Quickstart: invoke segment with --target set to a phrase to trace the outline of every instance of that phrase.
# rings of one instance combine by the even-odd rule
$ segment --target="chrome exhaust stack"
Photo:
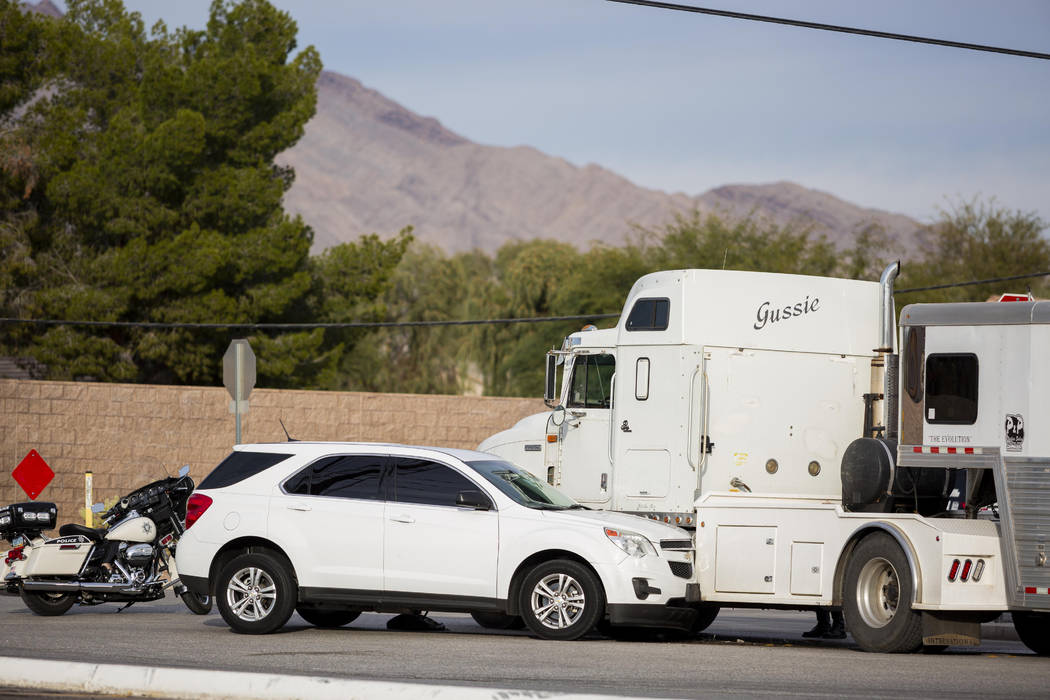
[[[885,438],[893,440],[897,440],[899,376],[899,355],[894,352],[896,333],[896,317],[894,299],[894,283],[901,270],[900,260],[885,268],[880,279],[881,296],[880,313],[880,347],[875,351],[885,356],[884,397],[884,414]]]

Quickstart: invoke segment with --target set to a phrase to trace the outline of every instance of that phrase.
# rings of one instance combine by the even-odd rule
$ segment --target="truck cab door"
[[[610,416],[612,408],[613,377],[616,369],[615,358],[611,353],[578,354],[571,366],[565,393],[565,419],[559,429],[560,458],[554,484],[571,497],[583,503],[600,504],[609,501],[611,477],[610,444]]]

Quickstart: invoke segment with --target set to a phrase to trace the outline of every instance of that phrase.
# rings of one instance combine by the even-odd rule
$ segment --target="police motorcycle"
[[[47,539],[41,533],[55,526],[57,511],[53,503],[19,503],[0,508],[0,535],[15,547],[4,557],[3,592],[20,596],[28,608],[37,615],[54,616],[63,614],[75,604],[94,605],[106,602],[123,602],[125,608],[135,603],[161,599],[170,587],[194,614],[207,614],[212,608],[212,598],[193,593],[180,583],[175,562],[176,545],[184,530],[183,523],[187,501],[195,486],[185,465],[178,475],[150,483],[126,495],[107,511],[101,503],[92,507],[92,512],[101,513],[104,527],[97,529],[74,523],[62,524],[57,538]]]

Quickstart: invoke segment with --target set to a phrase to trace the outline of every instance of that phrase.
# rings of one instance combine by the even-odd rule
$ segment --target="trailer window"
[[[972,424],[976,422],[978,411],[978,360],[975,354],[931,354],[926,358],[925,387],[926,422],[933,424]]]
[[[578,356],[574,364],[567,406],[585,408],[609,408],[611,401],[611,386],[612,376],[615,370],[615,360],[612,355],[604,354]]]
[[[636,301],[627,319],[625,327],[627,331],[661,331],[668,329],[669,309],[669,298],[644,298]]]

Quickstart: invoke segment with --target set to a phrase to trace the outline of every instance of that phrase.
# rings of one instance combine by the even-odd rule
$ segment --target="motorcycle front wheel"
[[[20,590],[20,596],[24,603],[33,613],[43,616],[60,616],[69,610],[75,602],[75,595],[68,593],[58,593]]]
[[[200,595],[188,590],[180,596],[188,609],[193,613],[199,615],[205,615],[211,612],[213,604],[213,598],[209,595]]]

